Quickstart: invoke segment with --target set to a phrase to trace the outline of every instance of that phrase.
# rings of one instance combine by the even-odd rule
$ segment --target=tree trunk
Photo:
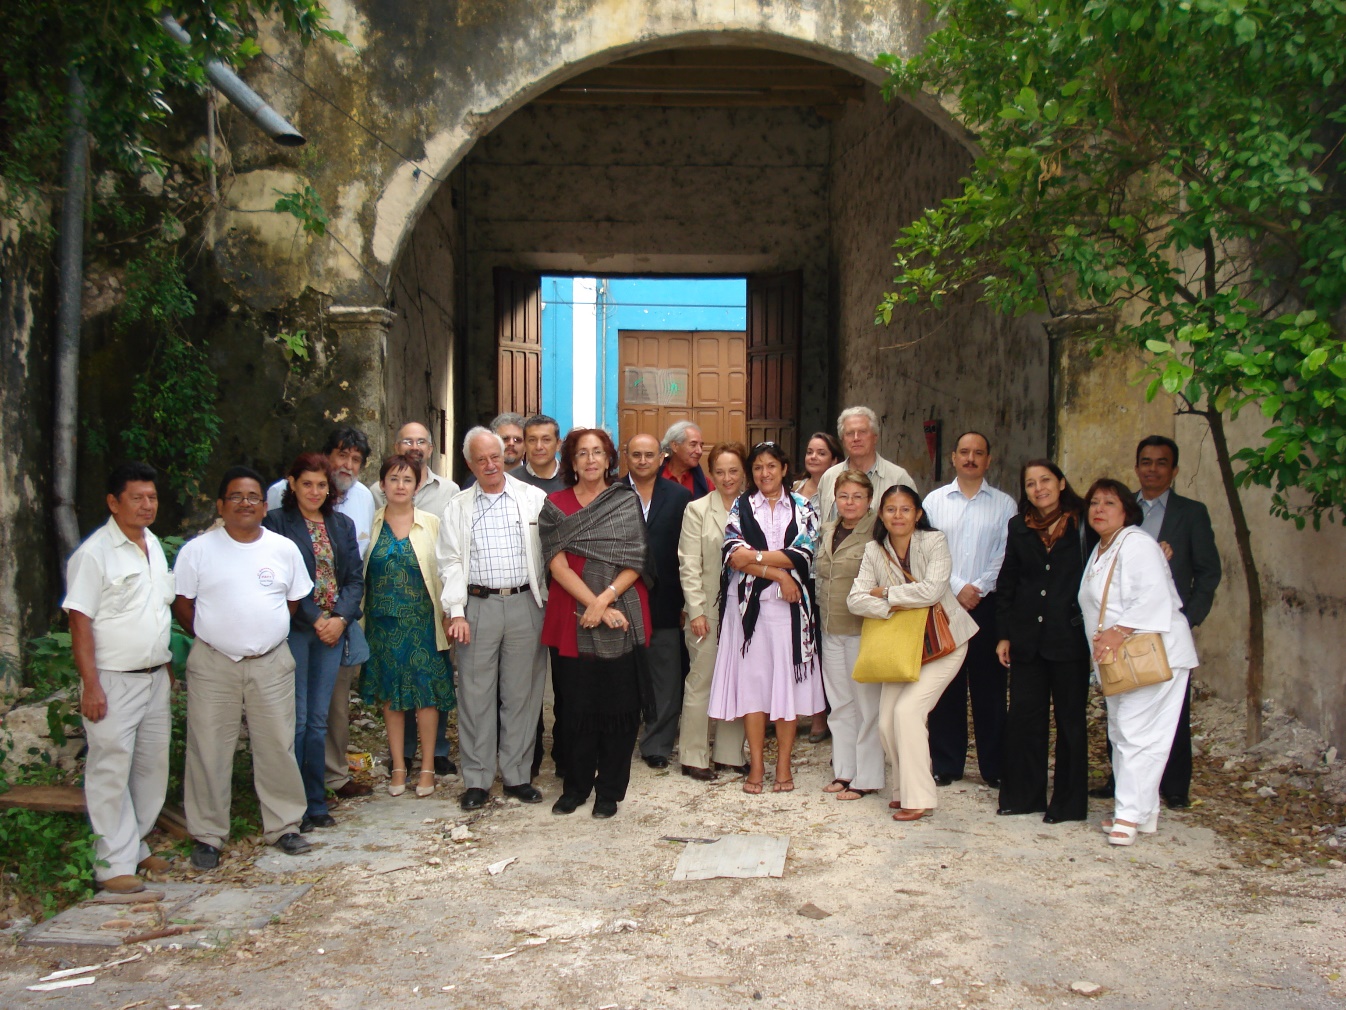
[[[1262,740],[1262,708],[1264,657],[1264,608],[1260,580],[1252,549],[1250,532],[1235,478],[1222,414],[1212,409],[1204,413],[1211,431],[1222,481],[1234,526],[1235,538],[1244,572],[1248,603],[1248,617],[1246,689],[1246,729],[1247,745],[1252,746]]]

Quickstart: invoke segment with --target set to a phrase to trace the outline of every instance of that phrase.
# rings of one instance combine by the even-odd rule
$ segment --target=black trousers
[[[556,678],[554,672],[552,676],[553,690],[553,718],[551,755],[558,777],[564,769],[564,763],[561,757],[564,737],[564,724],[563,720],[564,704],[561,692],[557,689]],[[544,716],[540,710],[536,729],[535,746],[529,778],[536,778],[540,771],[544,753]]]
[[[999,796],[999,808],[1023,812],[1047,812],[1059,820],[1085,819],[1088,809],[1087,703],[1089,686],[1089,666],[1087,660],[1060,662],[1034,657],[1024,660],[1015,657],[1009,675],[1009,704],[1005,734],[1002,786]],[[1049,726],[1049,709],[1054,711],[1057,734],[1052,796],[1049,804],[1047,795]]]
[[[995,594],[989,594],[970,612],[980,631],[968,642],[968,650],[960,671],[949,684],[928,718],[932,773],[958,779],[964,776],[968,742],[967,723],[968,701],[970,696],[980,775],[986,781],[999,781],[1002,776],[1002,752],[1007,703],[1007,672],[996,657]]]
[[[573,709],[580,713],[579,719],[564,723],[560,714],[553,728],[553,757],[564,771],[563,794],[583,803],[593,792],[600,798],[621,802],[625,798],[630,779],[632,756],[641,725],[638,702],[625,717],[585,716],[585,710],[593,708],[593,699],[576,696],[582,676],[582,665],[593,660],[560,657],[552,648],[552,672],[556,706],[562,711]],[[558,724],[564,727],[559,737],[555,734]]]

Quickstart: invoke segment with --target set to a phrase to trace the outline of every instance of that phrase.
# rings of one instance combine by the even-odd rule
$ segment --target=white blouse
[[[1085,632],[1091,639],[1099,623],[1099,611],[1105,586],[1114,558],[1118,558],[1107,600],[1107,610],[1101,623],[1105,629],[1116,625],[1161,634],[1170,667],[1192,669],[1199,663],[1189,625],[1181,610],[1181,602],[1168,564],[1159,545],[1138,527],[1123,528],[1105,553],[1096,546],[1087,563],[1077,598],[1085,620]]]

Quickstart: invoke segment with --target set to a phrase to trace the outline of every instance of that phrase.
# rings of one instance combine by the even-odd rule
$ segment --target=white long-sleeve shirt
[[[930,524],[947,535],[954,568],[949,582],[955,596],[967,585],[972,584],[983,597],[995,591],[1006,548],[1008,523],[1018,510],[1011,497],[983,481],[977,493],[970,499],[963,494],[956,481],[931,491],[924,499],[924,508]]]

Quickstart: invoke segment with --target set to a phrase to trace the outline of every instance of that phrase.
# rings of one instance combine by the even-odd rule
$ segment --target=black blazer
[[[363,593],[363,566],[353,521],[347,515],[334,511],[325,520],[332,544],[338,593],[332,613],[345,619],[348,626],[360,618]],[[306,521],[298,508],[269,510],[263,522],[266,528],[292,540],[301,551],[311,580],[316,577],[316,562]],[[297,627],[311,626],[322,615],[311,594],[301,600],[291,622]]]
[[[1085,524],[1082,536],[1080,524],[1063,534],[1049,554],[1037,533],[1027,526],[1022,515],[1015,515],[1009,522],[1005,556],[997,581],[996,598],[998,640],[1010,640],[1011,661],[1038,658],[1060,662],[1076,660],[1087,663],[1090,654],[1089,637],[1077,600],[1085,561],[1098,537]]]
[[[679,628],[684,600],[679,574],[678,546],[685,509],[692,500],[692,494],[679,483],[663,478],[656,478],[646,525],[650,555],[654,565],[655,583],[649,597],[652,627],[659,629]]]
[[[1183,607],[1184,614],[1192,628],[1200,625],[1209,614],[1216,589],[1221,581],[1222,567],[1207,507],[1198,501],[1170,492],[1158,540],[1168,543],[1173,553],[1169,564]]]

